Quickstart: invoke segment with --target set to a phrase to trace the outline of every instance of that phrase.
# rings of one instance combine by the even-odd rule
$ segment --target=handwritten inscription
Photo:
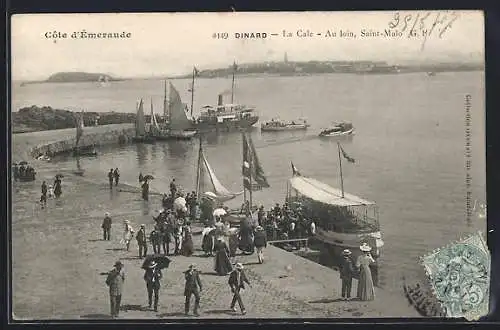
[[[433,37],[437,37],[441,39],[452,27],[459,17],[459,13],[453,12],[436,12],[414,13],[403,15],[399,12],[395,13],[392,19],[388,24],[389,29],[400,32],[409,38],[418,36],[422,37],[422,44],[421,48],[423,49],[428,38]]]

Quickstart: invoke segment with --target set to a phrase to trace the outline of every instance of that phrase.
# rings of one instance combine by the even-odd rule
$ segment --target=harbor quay
[[[152,193],[148,202],[141,200],[140,188],[121,184],[110,190],[107,182],[63,172],[63,195],[58,199],[49,199],[47,207],[42,209],[39,203],[40,185],[43,180],[50,182],[58,171],[55,164],[34,160],[30,161],[37,170],[37,181],[17,183],[12,187],[12,312],[15,320],[80,319],[108,319],[110,314],[109,292],[105,283],[106,275],[118,259],[124,264],[125,278],[120,317],[126,319],[161,319],[184,318],[184,273],[193,262],[201,273],[202,288],[199,318],[333,318],[420,317],[403,295],[376,288],[374,301],[341,300],[341,280],[337,271],[268,244],[264,251],[264,264],[258,264],[257,255],[237,255],[236,262],[242,263],[251,284],[241,294],[248,314],[243,315],[231,311],[230,306],[232,295],[228,282],[228,276],[219,276],[214,272],[214,257],[205,257],[201,249],[201,224],[192,224],[195,252],[192,257],[170,256],[171,264],[164,270],[158,312],[147,309],[147,293],[137,244],[134,239],[128,252],[121,242],[125,220],[129,220],[136,232],[143,223],[148,234],[154,227],[152,215],[161,205],[161,195]],[[22,134],[13,135],[13,149],[40,145],[40,140],[35,133],[26,133],[32,136],[18,139]],[[105,212],[110,212],[112,220],[111,240],[103,241],[101,225]],[[354,280],[352,291],[354,297],[358,282]],[[44,132],[46,141],[50,141],[49,133]],[[153,252],[150,244],[148,254]]]

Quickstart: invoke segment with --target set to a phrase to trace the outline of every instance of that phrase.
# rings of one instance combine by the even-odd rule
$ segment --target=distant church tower
[[[288,63],[288,59],[287,52],[285,52],[284,55],[284,62],[285,64]]]

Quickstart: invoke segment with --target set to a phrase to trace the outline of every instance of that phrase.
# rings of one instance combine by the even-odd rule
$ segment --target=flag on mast
[[[293,172],[293,176],[301,176],[300,172],[298,170],[293,163],[294,162],[291,162],[292,172]]]
[[[261,164],[260,163],[254,146],[251,137],[244,133],[243,134],[243,161],[242,172],[244,179],[244,187],[249,190],[258,190],[264,188],[269,188],[270,186],[268,183]],[[256,184],[251,184],[253,180]]]
[[[355,159],[349,156],[344,150],[340,144],[339,144],[341,152],[343,156],[347,161],[351,163],[355,163]]]

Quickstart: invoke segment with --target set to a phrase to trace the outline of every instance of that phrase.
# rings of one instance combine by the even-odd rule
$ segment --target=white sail
[[[243,191],[235,193],[230,191],[225,187],[222,184],[216,176],[214,171],[211,167],[206,158],[202,150],[200,150],[200,161],[198,165],[199,171],[199,181],[198,186],[199,192],[204,194],[213,193],[209,195],[215,196],[218,201],[223,202],[228,201],[235,198],[243,193]]]
[[[192,121],[189,119],[179,94],[178,92],[172,84],[173,83],[169,83],[170,87],[170,93],[169,91],[170,99],[169,105],[170,125],[170,129],[175,130],[186,130],[192,127]]]
[[[76,135],[76,146],[78,146],[80,140],[83,134],[84,129],[85,125],[84,127],[83,111],[77,115]]]
[[[145,135],[146,132],[145,127],[145,122],[143,104],[143,100],[141,99],[137,110],[136,125],[136,134],[137,136],[141,136]]]

